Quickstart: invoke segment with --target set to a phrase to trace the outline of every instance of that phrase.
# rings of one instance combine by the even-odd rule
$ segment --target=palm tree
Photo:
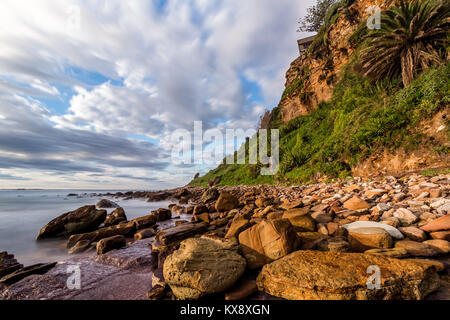
[[[394,7],[382,13],[381,24],[381,29],[371,31],[367,36],[366,48],[361,51],[361,61],[364,75],[379,81],[384,78],[391,78],[401,75],[405,87],[412,81],[417,73],[437,63],[442,63],[446,58],[446,52],[448,48],[450,23],[449,12],[449,2],[445,0],[417,0],[408,3],[402,0],[399,7]]]

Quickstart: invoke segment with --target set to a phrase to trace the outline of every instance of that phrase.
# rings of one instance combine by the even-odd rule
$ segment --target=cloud
[[[184,166],[188,172],[179,173],[179,167],[170,163],[171,133],[180,128],[192,130],[194,121],[203,121],[204,130],[215,128],[254,128],[263,109],[277,105],[283,89],[285,71],[297,54],[296,39],[296,21],[314,1],[270,0],[223,1],[205,0],[172,0],[158,6],[156,1],[139,0],[123,1],[42,0],[31,2],[23,0],[2,0],[0,4],[0,38],[2,45],[0,52],[0,168],[28,170],[38,183],[42,176],[38,171],[53,171],[79,174],[81,180],[85,172],[98,172],[114,178],[127,178],[137,186],[153,181],[164,188],[164,178],[171,184],[185,184],[201,168]],[[116,170],[133,171],[133,175]]]

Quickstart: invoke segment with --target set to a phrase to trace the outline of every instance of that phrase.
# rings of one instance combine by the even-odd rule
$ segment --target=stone
[[[239,207],[239,201],[236,197],[229,193],[225,192],[221,192],[220,196],[219,197],[216,202],[215,207],[218,212],[222,212],[229,211],[235,209]]]
[[[155,215],[151,214],[151,215],[146,216],[135,219],[129,222],[132,223],[134,225],[136,230],[140,230],[149,228],[153,226],[157,223],[157,218]]]
[[[405,258],[409,256],[408,251],[404,248],[389,248],[387,249],[371,249],[364,252],[366,254],[382,255],[383,256],[393,258]]]
[[[338,238],[332,238],[330,239],[326,239],[321,241],[317,243],[317,249],[320,251],[341,252],[349,252],[350,250],[350,246],[348,242],[342,239]]]
[[[419,242],[425,241],[427,237],[426,236],[425,232],[415,227],[400,227],[399,230],[403,234],[408,238],[414,241],[418,241]]]
[[[55,267],[57,263],[55,261],[54,263],[42,264],[37,264],[23,268],[17,270],[5,276],[0,279],[0,284],[10,285],[15,283],[29,276],[37,274],[37,275],[41,275],[46,273],[50,270]]]
[[[264,265],[265,264],[278,259],[296,250],[298,246],[298,238],[289,220],[283,219],[279,219],[275,220],[263,221],[262,222],[242,232],[239,236],[239,241],[244,255],[247,260],[249,269],[255,269]]]
[[[0,252],[0,278],[1,278],[9,274],[14,272],[19,269],[23,268],[23,265],[18,262],[12,254],[8,254],[8,252]]]
[[[360,189],[362,188],[358,185],[351,185],[349,186],[344,188],[343,190],[350,193],[353,192],[362,190]]]
[[[424,243],[408,240],[402,240],[395,243],[395,248],[403,248],[407,250],[409,255],[413,256],[426,257],[430,257],[434,256],[439,255],[440,252],[436,249],[430,245]]]
[[[403,234],[397,229],[389,225],[387,225],[382,223],[365,221],[357,221],[359,222],[355,222],[348,224],[343,225],[343,228],[347,229],[349,231],[353,229],[362,228],[381,228],[388,232],[392,238],[400,240],[404,238]]]
[[[355,211],[366,209],[370,209],[371,205],[357,196],[355,196],[353,197],[344,203],[344,208]]]
[[[434,232],[430,233],[430,236],[434,239],[441,240],[445,240],[450,241],[450,230],[448,231],[442,231]]]
[[[387,193],[387,191],[382,189],[370,189],[365,192],[365,194],[366,196],[371,199],[381,196],[386,193]]]
[[[154,229],[152,228],[147,228],[149,229],[145,229],[138,232],[134,235],[134,240],[137,241],[153,237],[156,233]]]
[[[177,298],[183,300],[188,300],[197,299],[206,295],[225,291],[234,285],[244,272],[246,267],[246,261],[239,253],[239,247],[234,241],[206,238],[191,238],[182,242],[179,249],[165,259],[163,270],[165,280],[170,287]]]
[[[97,242],[102,239],[107,238],[114,236],[121,235],[126,237],[131,236],[136,232],[135,226],[133,222],[128,223],[122,223],[116,226],[109,227],[100,229],[93,232],[80,234],[72,235],[69,239],[67,243],[67,248],[69,249],[73,247],[77,242],[84,240],[89,240],[91,244],[93,242]]]
[[[377,255],[354,253],[326,252],[310,251],[297,251],[279,260],[265,266],[257,278],[257,285],[259,290],[263,290],[268,294],[290,300],[370,300],[403,299],[408,300],[415,299],[420,300],[439,288],[440,282],[436,267],[432,264],[411,260],[399,260]],[[379,289],[369,289],[367,284],[368,280],[368,268],[372,265],[378,266],[381,270],[381,281]]]
[[[121,235],[111,237],[102,239],[98,242],[96,247],[98,256],[99,255],[101,255],[113,250],[118,249],[119,249],[126,246],[126,241],[125,237]]]
[[[255,202],[255,204],[257,207],[264,208],[273,204],[273,199],[268,197],[258,197]]]
[[[423,242],[428,245],[429,245],[438,251],[442,254],[446,254],[450,252],[450,245],[449,241],[445,240],[428,240]]]
[[[242,216],[237,216],[233,219],[229,229],[228,230],[226,234],[225,238],[229,239],[234,238],[238,239],[240,233],[249,228],[252,226],[249,219],[246,219],[245,216],[241,215]]]
[[[303,207],[303,202],[301,200],[297,200],[292,202],[287,201],[282,204],[279,206],[281,209],[288,210],[292,209],[299,208]]]
[[[156,222],[160,222],[164,221],[169,220],[172,218],[172,214],[171,210],[161,208],[151,212],[151,215],[156,217]]]
[[[330,222],[333,221],[333,217],[329,214],[325,212],[318,211],[311,214],[311,218],[315,220],[318,224],[319,223],[325,224]]]
[[[209,188],[203,193],[199,201],[205,204],[211,203],[215,201],[219,198],[220,194],[217,188]]]
[[[351,250],[357,252],[364,252],[371,249],[382,249],[391,248],[393,244],[392,237],[384,229],[380,228],[357,228],[349,231],[348,240]]]
[[[127,222],[127,218],[125,212],[123,208],[118,208],[109,214],[107,216],[104,223],[104,226],[107,227],[111,226],[116,225],[122,222]]]
[[[316,224],[314,220],[311,216],[302,214],[290,213],[288,212],[284,213],[281,218],[283,219],[287,219],[293,227],[294,231],[297,232],[314,232],[316,229]]]
[[[96,205],[96,207],[100,209],[109,208],[120,208],[120,206],[116,203],[112,201],[105,199],[101,199]]]
[[[450,214],[443,216],[430,222],[424,226],[423,225],[420,229],[427,232],[434,232],[439,231],[450,230]]]
[[[158,231],[155,240],[159,242],[164,245],[170,245],[181,241],[187,238],[207,231],[208,227],[207,223],[201,222],[203,223],[188,223],[178,226]]]
[[[211,219],[209,213],[206,212],[201,214],[195,215],[194,216],[194,221],[199,222],[201,222],[210,223]]]
[[[207,213],[209,212],[209,208],[207,206],[203,205],[196,205],[195,207],[194,205],[193,213],[194,217],[195,215],[199,215],[203,213]]]
[[[38,240],[72,234],[95,230],[97,228],[105,221],[107,214],[107,210],[97,210],[95,206],[85,206],[75,210],[64,214],[52,220],[40,230],[37,239]]]
[[[82,241],[78,241],[74,246],[69,249],[68,254],[72,255],[74,254],[78,254],[84,252],[90,248],[91,246],[91,241],[89,240],[80,240]]]
[[[407,226],[412,224],[418,221],[419,219],[418,217],[409,210],[404,208],[401,208],[394,212],[393,216],[399,219],[402,224]]]
[[[225,294],[225,300],[230,301],[236,301],[243,300],[250,296],[258,291],[257,285],[255,280],[245,280],[240,283]]]
[[[447,202],[447,203],[437,208],[436,211],[439,212],[437,213],[442,215],[446,214],[449,214],[450,212],[450,202]]]
[[[176,214],[180,215],[184,213],[185,209],[184,207],[176,205],[175,205],[170,208],[170,209],[172,213],[172,215]]]

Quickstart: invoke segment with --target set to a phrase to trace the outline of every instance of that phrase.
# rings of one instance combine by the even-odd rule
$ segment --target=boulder
[[[122,223],[116,226],[109,227],[100,229],[93,232],[80,234],[72,235],[69,239],[67,243],[67,248],[69,249],[73,247],[78,241],[85,240],[89,240],[91,244],[92,242],[96,242],[102,239],[107,238],[114,236],[121,235],[126,237],[131,236],[135,233],[136,230],[133,221],[128,223]]]
[[[240,233],[249,228],[253,225],[250,222],[250,220],[245,218],[245,216],[241,215],[242,216],[237,216],[233,219],[229,229],[228,230],[226,234],[225,238],[229,239],[234,238],[238,238]]]
[[[430,233],[430,235],[433,239],[440,240],[445,240],[450,241],[450,230],[448,231],[442,231],[434,232]]]
[[[0,278],[1,278],[9,274],[14,272],[19,269],[23,268],[23,265],[18,262],[12,254],[8,254],[7,252],[0,252]]]
[[[418,221],[419,219],[418,217],[409,210],[404,208],[401,208],[396,211],[395,211],[393,215],[394,217],[399,219],[402,224],[408,226]]]
[[[121,235],[111,237],[102,239],[98,242],[96,247],[98,256],[99,255],[101,255],[113,250],[118,249],[119,249],[126,246],[126,241],[125,237]]]
[[[274,296],[292,300],[371,300],[394,299],[422,299],[439,288],[440,282],[436,266],[421,261],[393,259],[377,255],[354,253],[324,252],[311,251],[298,251],[265,266],[257,278],[257,283],[259,290],[263,290],[267,293]],[[380,288],[368,288],[371,273],[368,266],[378,266],[381,271]]]
[[[450,214],[443,216],[430,222],[424,226],[421,227],[421,230],[428,232],[434,232],[439,231],[450,230]]]
[[[298,238],[288,219],[280,219],[276,220],[264,221],[242,232],[239,236],[239,242],[241,245],[242,251],[248,263],[248,267],[251,269],[255,269],[280,258],[296,250],[299,244]]]
[[[218,212],[222,212],[229,211],[235,209],[239,207],[239,201],[236,197],[229,193],[225,192],[221,192],[221,193],[215,204],[215,208]]]
[[[353,229],[364,228],[381,228],[388,232],[392,238],[400,240],[404,238],[403,234],[397,229],[389,225],[384,224],[382,223],[366,221],[359,221],[343,225],[343,228],[347,229],[349,231]]]
[[[445,240],[426,240],[428,241],[424,241],[424,243],[432,247],[442,254],[448,254],[450,251],[450,245],[449,241]]]
[[[440,251],[428,244],[409,240],[403,240],[401,241],[396,242],[395,247],[396,248],[403,248],[407,250],[409,255],[413,256],[426,257],[430,257],[435,256],[440,254]]]
[[[220,194],[217,188],[209,188],[203,193],[200,199],[201,202],[205,204],[207,204],[215,201],[219,198]]]
[[[408,238],[414,241],[418,241],[419,242],[425,241],[427,237],[426,236],[425,232],[415,227],[400,227],[399,230],[403,234]]]
[[[203,213],[207,213],[209,212],[209,208],[207,206],[203,205],[195,205],[193,211],[193,215],[199,215]]]
[[[191,238],[182,242],[179,249],[165,259],[163,268],[164,278],[167,283],[176,297],[181,300],[196,299],[206,295],[222,292],[232,287],[245,271],[246,263],[245,259],[239,254],[239,246],[234,242],[227,240],[204,238]]]
[[[291,224],[292,225],[295,232],[314,232],[316,229],[316,224],[314,220],[311,216],[302,214],[301,212],[300,214],[294,213],[289,213],[289,211],[284,214],[283,214],[281,218],[283,219],[287,219]]]
[[[130,221],[134,226],[136,230],[140,230],[149,228],[153,226],[157,223],[157,216],[152,214],[147,216],[146,216],[134,219],[135,220]]]
[[[107,210],[97,210],[95,206],[86,206],[64,214],[51,221],[41,229],[38,235],[37,240],[48,238],[56,237],[64,235],[68,235],[90,231],[94,230],[100,226],[105,221],[107,214]]]
[[[364,252],[366,254],[370,254],[381,255],[386,257],[395,258],[404,258],[409,256],[408,252],[406,249],[402,248],[390,248],[388,249],[371,249]]]
[[[137,241],[153,237],[156,233],[154,229],[152,228],[147,228],[149,229],[145,229],[138,232],[134,235],[134,240]]]
[[[384,229],[380,228],[357,228],[349,231],[348,240],[351,250],[357,252],[364,252],[371,249],[382,249],[391,248],[393,243],[392,237]]]
[[[74,246],[69,249],[68,254],[72,255],[73,254],[77,254],[81,253],[85,251],[91,247],[91,241],[89,240],[80,240],[82,241],[78,241]]]
[[[54,267],[57,263],[55,261],[54,263],[42,264],[38,264],[19,269],[5,276],[0,279],[0,284],[10,285],[15,283],[29,276],[36,274],[41,275],[46,273]]]
[[[208,227],[207,223],[201,222],[203,223],[187,223],[174,227],[158,231],[155,240],[163,245],[170,245],[176,243],[193,236],[207,231]]]
[[[127,222],[127,218],[125,212],[123,208],[118,208],[112,212],[109,214],[108,214],[104,223],[105,227],[113,226],[118,224],[122,222]]]
[[[260,208],[264,208],[273,204],[273,199],[268,197],[260,196],[255,201],[255,205]]]
[[[116,203],[112,201],[105,199],[101,199],[96,205],[96,207],[100,209],[101,208],[105,209],[112,208],[120,208],[120,206]]]
[[[352,198],[347,201],[343,204],[344,208],[355,211],[372,208],[371,207],[370,204],[363,200],[357,196],[353,196]]]
[[[160,222],[172,219],[172,214],[171,210],[160,208],[160,209],[152,211],[151,214],[152,215],[156,217],[156,221],[159,222]]]

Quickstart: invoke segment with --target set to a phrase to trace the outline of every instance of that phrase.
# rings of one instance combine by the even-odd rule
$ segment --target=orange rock
[[[371,208],[370,204],[363,200],[357,196],[354,196],[354,197],[345,202],[343,206],[344,206],[344,208],[355,211],[360,210],[367,209]]]
[[[428,232],[433,232],[437,231],[450,230],[450,214],[444,216],[434,220],[430,222],[424,226],[421,227],[422,230]]]

